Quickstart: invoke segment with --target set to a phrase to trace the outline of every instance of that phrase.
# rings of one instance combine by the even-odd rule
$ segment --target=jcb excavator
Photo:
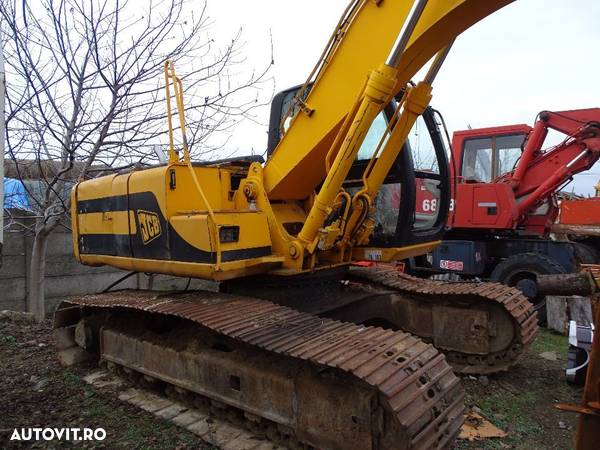
[[[511,0],[353,0],[345,11],[319,63],[304,86],[277,96],[273,102],[268,162],[255,157],[192,163],[187,145],[181,82],[168,61],[165,70],[170,143],[169,164],[80,182],[73,190],[71,199],[74,253],[82,264],[113,266],[132,271],[169,274],[220,281],[220,291],[165,293],[120,291],[69,299],[55,313],[55,331],[106,362],[224,406],[274,438],[309,448],[354,449],[444,448],[454,439],[463,421],[463,389],[448,363],[463,373],[488,373],[509,368],[537,332],[536,315],[520,291],[497,284],[432,282],[415,279],[384,268],[350,268],[356,260],[391,261],[429,252],[439,243],[448,212],[450,188],[447,158],[433,110],[428,108],[434,80],[455,37]],[[441,204],[433,220],[416,220],[415,189],[417,177],[437,187]],[[422,143],[436,158],[434,171],[414,170],[413,158]],[[181,155],[175,146],[171,93],[176,100],[182,138]],[[430,60],[434,60],[423,80],[414,86],[410,79]],[[389,198],[400,186],[400,208],[391,209]],[[412,129],[420,139],[408,139]]]

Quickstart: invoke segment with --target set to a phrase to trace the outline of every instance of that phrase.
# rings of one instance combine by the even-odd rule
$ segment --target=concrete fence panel
[[[57,231],[52,234],[49,240],[47,249],[45,290],[46,296],[46,311],[51,314],[59,302],[69,296],[101,292],[128,273],[108,266],[92,267],[79,264],[73,256],[71,232]],[[20,311],[27,311],[27,286],[30,275],[30,259],[33,240],[33,236],[19,231],[6,231],[4,236],[3,263],[0,269],[0,310],[6,309]],[[154,275],[136,274],[119,283],[114,289],[148,289],[166,291],[187,289],[191,290],[200,289],[217,290],[218,284],[201,280],[162,275]]]

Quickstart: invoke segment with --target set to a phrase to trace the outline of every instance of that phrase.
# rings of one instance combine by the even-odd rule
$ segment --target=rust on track
[[[235,295],[203,291],[171,294],[161,294],[139,291],[123,291],[106,294],[91,295],[69,299],[61,304],[55,316],[55,328],[74,326],[90,310],[118,311],[127,310],[176,317],[194,322],[213,332],[251,346],[267,353],[303,361],[312,366],[335,369],[374,389],[388,417],[383,421],[392,420],[395,429],[402,430],[397,437],[384,435],[391,430],[380,429],[373,433],[380,434],[372,448],[445,448],[454,440],[463,422],[464,392],[457,377],[453,373],[444,356],[432,346],[407,333],[359,325],[319,317],[267,301]],[[353,448],[351,443],[338,441],[329,448]]]
[[[419,278],[398,272],[393,267],[380,266],[368,268],[356,267],[351,268],[351,276],[394,290],[405,295],[419,295],[419,301],[435,304],[442,303],[449,305],[455,302],[458,312],[461,307],[466,312],[478,305],[499,306],[510,316],[513,329],[513,339],[504,349],[484,355],[479,355],[444,349],[443,344],[438,346],[446,355],[454,370],[459,373],[487,374],[508,370],[516,361],[526,346],[533,342],[538,331],[537,314],[529,301],[518,289],[491,282],[468,282],[436,281]]]

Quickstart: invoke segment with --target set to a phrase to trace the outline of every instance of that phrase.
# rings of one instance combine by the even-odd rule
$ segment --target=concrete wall
[[[73,258],[71,233],[63,231],[56,231],[51,235],[48,245],[46,268],[46,309],[50,314],[59,302],[67,296],[100,292],[117,280],[127,274],[127,272],[106,266],[98,267],[89,267],[80,264]],[[25,232],[5,230],[2,263],[0,270],[0,310],[8,309],[18,311],[26,311],[27,285],[33,237]],[[153,276],[151,282],[146,275],[134,275],[115,288],[136,288],[162,290],[177,290],[186,288],[188,279],[161,275]],[[215,289],[215,284],[192,279],[189,289]]]

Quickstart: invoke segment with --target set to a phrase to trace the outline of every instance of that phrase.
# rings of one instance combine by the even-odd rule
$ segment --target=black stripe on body
[[[77,204],[77,209],[78,213],[83,214],[88,213],[107,212],[128,211],[128,195],[119,195],[117,196],[78,201]],[[141,194],[133,194],[129,197],[133,197]]]
[[[216,263],[216,252],[202,250],[192,245],[179,235],[164,216],[154,193],[149,191],[138,193],[80,201],[76,204],[79,214],[102,212],[131,211],[135,217],[137,233],[128,235],[110,234],[80,234],[78,245],[81,254],[88,254],[114,256],[154,260],[175,261],[194,263]],[[140,210],[153,212],[158,215],[162,233],[155,239],[144,245],[140,232],[140,226],[137,213]],[[255,258],[272,255],[272,250],[270,246],[221,251],[221,262],[228,262]]]

